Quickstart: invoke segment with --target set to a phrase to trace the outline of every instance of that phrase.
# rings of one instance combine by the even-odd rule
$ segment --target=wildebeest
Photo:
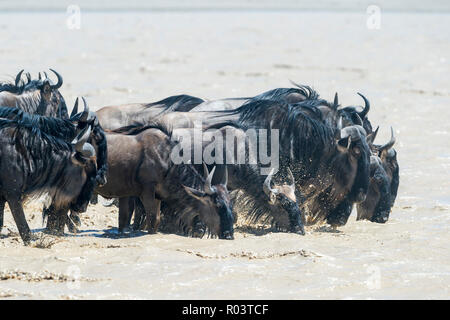
[[[26,83],[21,80],[23,70],[18,73],[14,84],[8,83],[0,84],[0,106],[16,107],[29,113],[62,118],[68,118],[68,111],[63,97],[58,89],[63,85],[63,78],[55,70],[50,69],[57,77],[58,81],[55,85],[48,77],[32,80],[31,77],[27,76],[29,82]]]
[[[187,112],[204,101],[199,98],[187,95],[178,95],[176,96],[172,96],[156,102],[150,103],[139,103],[114,106],[107,106],[97,110],[97,117],[105,130],[114,130],[126,126],[135,124],[136,122],[141,123],[148,123],[158,116],[170,112]]]
[[[368,193],[365,201],[357,205],[357,220],[369,220],[373,222],[384,223],[388,221],[390,213],[396,199],[399,183],[399,169],[396,150],[392,148],[395,142],[393,130],[391,127],[391,138],[389,142],[383,145],[372,145],[372,149],[375,154],[371,156],[370,175],[370,184]]]
[[[63,119],[52,117],[41,116],[34,114],[29,114],[18,108],[0,107],[0,118],[5,118],[23,122],[24,121],[32,123],[41,131],[47,134],[69,142],[73,140],[81,130],[89,126],[91,127],[90,134],[88,142],[93,145],[96,151],[97,169],[97,173],[88,184],[98,184],[102,185],[106,182],[107,166],[107,150],[106,139],[103,130],[95,118],[95,114],[89,111],[88,107],[83,97],[84,109],[81,113],[77,113],[78,107],[78,98],[75,104],[74,110],[70,119]],[[52,232],[61,233],[64,224],[54,219],[66,216],[59,213],[53,214],[54,205],[44,209],[44,216],[48,216],[47,230]],[[87,208],[83,207],[75,210],[82,213]],[[90,192],[85,193],[87,197],[92,191],[93,185]],[[72,231],[75,227],[70,224]],[[70,217],[77,218],[74,214]]]
[[[0,119],[0,200],[4,208],[4,202],[8,202],[21,237],[26,245],[31,241],[31,233],[23,213],[22,203],[26,197],[47,194],[57,213],[60,208],[68,208],[75,209],[85,206],[86,199],[80,196],[87,182],[96,175],[95,152],[93,146],[86,142],[90,135],[91,127],[87,127],[70,143],[50,135],[42,131],[29,119],[16,120]]]
[[[160,205],[163,200],[166,204],[167,212],[177,224],[184,224],[183,229],[195,221],[197,217],[205,223],[211,234],[227,239],[233,239],[233,218],[225,180],[215,184],[210,183],[214,174],[214,170],[204,178],[199,174],[191,164],[183,164],[175,165],[171,160],[170,156],[176,141],[171,141],[171,134],[164,127],[151,125],[145,126],[134,125],[127,128],[127,134],[113,133],[107,133],[109,170],[108,175],[108,181],[103,187],[98,187],[94,190],[101,195],[108,198],[119,198],[119,231],[123,231],[130,223],[130,197],[138,197],[146,212],[147,229],[151,234],[157,231],[160,220]]]

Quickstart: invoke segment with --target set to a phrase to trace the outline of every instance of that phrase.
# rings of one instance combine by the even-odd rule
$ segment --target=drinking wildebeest
[[[8,202],[21,237],[26,245],[31,241],[31,233],[23,212],[22,203],[25,198],[47,194],[51,200],[52,204],[57,212],[62,208],[76,209],[85,206],[86,198],[80,197],[85,184],[96,175],[95,151],[91,144],[86,142],[90,135],[91,127],[87,127],[70,143],[42,132],[33,122],[26,119],[20,121],[7,119],[0,119],[0,200],[4,208],[4,202]]]
[[[375,154],[371,156],[370,175],[370,184],[368,193],[365,201],[357,205],[357,220],[369,220],[373,222],[384,223],[388,221],[390,213],[396,199],[399,183],[399,169],[396,150],[392,148],[395,142],[393,130],[391,127],[391,138],[389,142],[383,145],[372,145],[372,149]]]
[[[55,85],[47,76],[36,80],[31,80],[31,77],[27,76],[29,81],[25,84],[21,79],[23,70],[18,73],[14,84],[5,83],[0,85],[0,106],[16,107],[29,113],[64,118],[68,118],[67,108],[63,97],[58,90],[63,84],[62,76],[55,71],[50,69],[57,77],[58,81]]]
[[[94,189],[99,194],[108,198],[119,198],[119,231],[121,232],[129,225],[130,215],[130,197],[138,197],[145,209],[147,225],[147,229],[151,234],[157,231],[160,220],[160,205],[162,200],[169,205],[171,213],[176,221],[194,221],[197,216],[205,223],[212,234],[227,239],[233,239],[233,219],[225,180],[215,184],[210,183],[215,170],[204,179],[194,168],[191,164],[183,164],[175,165],[171,160],[170,156],[176,141],[171,141],[171,134],[163,127],[153,125],[141,127],[136,124],[135,128],[128,127],[128,134],[107,133],[109,170],[108,175],[108,181],[104,186]]]
[[[96,112],[99,120],[105,130],[114,130],[125,126],[132,125],[137,122],[142,123],[150,123],[155,118],[160,115],[171,112],[187,112],[204,101],[199,98],[187,95],[178,95],[176,96],[172,96],[156,102],[150,103],[138,103],[115,106],[107,106],[100,109]]]

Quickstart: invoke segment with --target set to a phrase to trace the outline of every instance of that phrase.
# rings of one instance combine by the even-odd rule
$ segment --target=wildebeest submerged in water
[[[0,119],[0,199],[3,208],[6,200],[9,205],[21,237],[25,244],[29,243],[32,237],[23,211],[22,202],[27,196],[38,196],[47,193],[56,210],[67,207],[74,208],[87,205],[81,202],[80,195],[87,182],[96,175],[95,151],[91,144],[86,142],[90,135],[91,127],[87,127],[70,143],[42,132],[34,123],[26,120],[21,121],[5,119]],[[3,213],[0,220],[3,221]]]
[[[225,180],[214,184],[210,183],[214,174],[214,170],[204,178],[199,174],[191,164],[185,164],[175,165],[169,157],[176,142],[171,140],[171,134],[164,127],[151,125],[147,126],[136,125],[127,127],[127,134],[115,133],[107,133],[109,170],[108,175],[108,181],[103,187],[98,187],[94,190],[101,195],[108,198],[119,198],[119,231],[123,231],[129,224],[132,210],[130,198],[137,197],[143,205],[146,213],[147,229],[150,233],[156,232],[160,221],[160,208],[161,200],[165,202],[173,221],[185,231],[198,219],[205,223],[211,234],[227,239],[233,239],[233,218]]]
[[[368,194],[365,201],[357,205],[357,220],[369,220],[373,222],[384,223],[388,221],[390,213],[396,199],[399,183],[399,169],[396,150],[392,148],[395,143],[395,139],[392,127],[391,130],[391,137],[390,141],[383,145],[372,145],[372,150],[375,154],[371,156],[370,175],[371,181]]]
[[[57,77],[58,81],[55,85],[48,77],[33,80],[28,76],[28,82],[24,83],[21,79],[23,70],[18,73],[14,84],[5,83],[0,85],[0,106],[16,107],[29,113],[62,118],[68,118],[68,111],[63,97],[58,89],[62,86],[63,82],[62,76],[55,71],[50,69]]]

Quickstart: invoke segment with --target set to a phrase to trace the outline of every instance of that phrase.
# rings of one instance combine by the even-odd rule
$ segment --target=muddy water
[[[31,247],[23,247],[16,233],[16,227],[8,210],[0,240],[0,298],[160,298],[164,299],[201,298],[223,299],[254,298],[283,299],[319,298],[372,298],[379,299],[450,298],[450,252],[448,248],[450,216],[450,95],[449,86],[450,20],[447,14],[383,13],[380,30],[367,30],[365,9],[361,12],[231,12],[82,13],[81,30],[67,30],[65,13],[0,13],[0,79],[11,80],[22,67],[36,76],[37,72],[51,66],[65,77],[62,92],[70,107],[77,96],[86,96],[93,109],[110,104],[153,101],[174,94],[186,93],[212,99],[233,96],[253,95],[275,87],[289,86],[288,79],[313,86],[324,98],[331,99],[337,90],[342,104],[351,105],[363,103],[355,92],[361,92],[371,100],[370,118],[373,124],[381,125],[378,143],[389,139],[389,125],[395,129],[401,178],[399,194],[389,222],[384,225],[356,221],[353,213],[348,224],[335,232],[322,225],[309,230],[306,236],[259,231],[237,231],[236,240],[196,239],[164,234],[149,235],[139,234],[129,238],[117,238],[112,228],[117,225],[117,209],[91,206],[83,216],[83,227],[79,234],[56,238],[44,236]],[[39,205],[27,206],[27,218],[38,235],[42,227]]]

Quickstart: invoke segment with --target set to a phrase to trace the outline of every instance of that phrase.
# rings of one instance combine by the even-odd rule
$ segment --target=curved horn
[[[70,118],[71,118],[78,113],[78,104],[79,100],[78,97],[77,97],[73,108],[71,113]]]
[[[61,87],[63,83],[63,79],[61,75],[60,75],[54,70],[50,68],[48,69],[53,72],[57,77],[58,81],[56,84],[51,86],[52,89],[57,89]]]
[[[334,97],[333,108],[336,110],[337,109],[339,104],[338,101],[338,93],[336,92]]]
[[[29,84],[31,81],[31,76],[29,72],[26,73],[27,80],[27,84]]]
[[[42,76],[40,72],[38,74],[38,79],[41,80],[42,80]]]
[[[381,152],[385,150],[390,150],[388,149],[392,148],[396,141],[395,137],[394,136],[394,132],[392,126],[391,129],[391,138],[389,142],[379,147],[379,151]]]
[[[205,193],[210,195],[214,194],[214,191],[212,187],[212,179],[216,168],[215,166],[209,174],[208,171],[207,167],[205,163],[203,163],[205,176],[206,180],[205,181]]]
[[[45,78],[48,79],[48,76],[46,72],[44,71],[43,71]]]
[[[275,194],[279,192],[278,191],[277,189],[272,189],[271,186],[271,182],[274,170],[276,169],[272,168],[269,174],[266,178],[263,184],[263,189],[264,193],[270,197],[271,197],[271,194]]]
[[[82,98],[84,106],[83,114],[81,115],[80,120],[80,121],[85,122],[88,120],[90,114],[89,113],[89,108],[85,98],[83,96]]]
[[[82,145],[81,150],[76,150],[79,152],[85,157],[90,158],[90,157],[94,157],[96,154],[95,149],[91,144],[86,142]]]
[[[225,168],[223,176],[223,180],[221,184],[225,185],[226,186],[227,186],[228,180],[228,172],[227,167],[225,164]]]
[[[91,130],[91,126],[88,126],[82,130],[78,135],[71,143],[74,147],[76,151],[81,152],[82,152],[83,149],[82,148],[83,146],[89,138],[90,136]]]
[[[16,75],[15,82],[15,86],[17,87],[19,85],[23,71],[25,70],[23,69]]]
[[[366,117],[370,109],[370,103],[366,97],[360,93],[358,92],[357,94],[361,96],[365,103],[365,105],[364,109],[360,112],[359,113],[360,116],[363,120]]]

